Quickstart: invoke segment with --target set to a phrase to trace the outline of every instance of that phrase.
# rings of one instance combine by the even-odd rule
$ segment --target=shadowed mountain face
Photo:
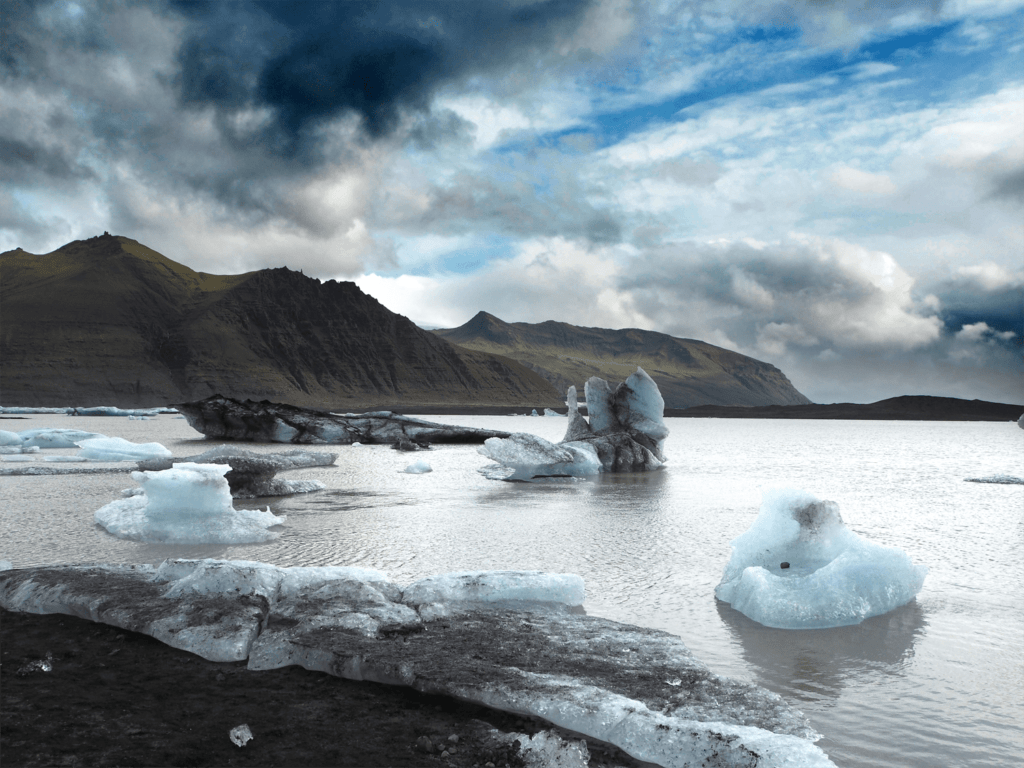
[[[561,405],[561,396],[547,381],[514,361],[454,346],[382,306],[350,282],[320,281],[283,268],[226,276],[197,273],[128,238],[106,235],[68,244],[47,255],[33,255],[17,249],[0,255],[0,401],[5,405],[50,406],[97,403],[126,407],[201,399],[217,392],[238,398],[268,399],[303,406],[328,408],[412,404],[458,405],[462,404]]]
[[[786,376],[774,366],[737,353],[696,340],[680,339],[661,333],[636,329],[613,330],[581,327],[552,321],[537,324],[507,323],[485,312],[481,312],[460,328],[433,331],[440,337],[466,348],[508,356],[539,373],[562,392],[571,384],[581,391],[585,381],[592,376],[621,382],[640,365],[656,382],[668,408],[685,408],[697,405],[789,405],[806,404],[811,402],[795,389]]]

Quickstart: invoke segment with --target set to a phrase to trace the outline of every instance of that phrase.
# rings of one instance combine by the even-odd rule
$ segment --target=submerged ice
[[[141,484],[142,493],[112,502],[96,511],[94,519],[110,533],[121,538],[150,542],[191,544],[202,543],[235,544],[263,542],[278,538],[279,534],[268,529],[285,521],[285,516],[276,516],[269,510],[234,510],[230,488],[225,476],[231,467],[223,464],[199,464],[183,462],[168,470],[133,472],[131,477]]]
[[[836,627],[857,624],[869,617],[884,614],[912,600],[921,589],[927,568],[913,564],[905,552],[866,541],[843,525],[836,502],[820,500],[805,491],[789,489],[765,490],[760,513],[750,528],[731,543],[732,554],[714,594],[753,620],[770,627],[792,629]]]

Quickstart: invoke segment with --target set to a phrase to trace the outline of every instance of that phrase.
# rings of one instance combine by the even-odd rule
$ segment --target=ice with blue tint
[[[428,462],[424,459],[420,459],[407,466],[404,470],[405,473],[412,474],[422,474],[432,472],[432,468]]]
[[[23,443],[23,438],[17,433],[4,430],[0,430],[0,446],[21,446]]]
[[[109,532],[121,538],[148,542],[194,544],[205,543],[228,544],[258,543],[278,538],[279,534],[267,529],[285,522],[286,516],[276,516],[269,510],[234,509],[226,474],[232,467],[222,464],[198,464],[185,462],[174,465],[172,470],[133,472],[131,477],[141,484],[144,493],[112,502],[96,511],[95,520]]]
[[[548,408],[544,408],[544,417],[559,417],[564,415],[552,409]]]
[[[82,449],[79,456],[84,459],[95,461],[113,462],[118,461],[139,461],[162,458],[169,458],[173,455],[168,449],[159,443],[151,443],[137,444],[118,437],[98,437],[79,441],[78,444]]]
[[[526,433],[514,433],[508,438],[488,438],[478,450],[480,454],[486,456],[504,467],[513,469],[513,473],[503,479],[526,480],[536,477],[576,476],[581,477],[600,474],[602,465],[595,448],[585,443],[562,444],[556,445],[540,437]]]
[[[904,551],[868,542],[844,526],[836,502],[822,501],[802,490],[777,488],[764,491],[761,509],[751,528],[731,542],[732,554],[714,595],[753,620],[770,627],[789,629],[827,628],[857,624],[867,618],[888,612],[911,601],[922,588],[927,568],[914,564]]]
[[[516,601],[523,601],[565,604],[569,606],[581,606],[585,598],[585,586],[583,578],[574,574],[562,574],[537,571],[465,571],[445,574],[426,578],[416,582],[402,592],[402,602],[411,605],[457,602],[469,602],[490,603]]]
[[[99,433],[67,428],[44,428],[23,431],[19,433],[25,446],[36,446],[49,449],[58,449],[77,448],[82,440],[105,438],[107,437]]]

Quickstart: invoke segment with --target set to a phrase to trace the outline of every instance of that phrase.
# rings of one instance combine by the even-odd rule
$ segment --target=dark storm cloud
[[[1018,168],[1012,171],[998,175],[994,180],[993,188],[989,196],[993,199],[1004,199],[1024,205],[1024,168]]]
[[[941,302],[940,316],[949,331],[956,332],[966,326],[984,322],[993,331],[1002,333],[1011,332],[1015,334],[1015,344],[1020,345],[1024,339],[1024,280],[1010,280],[1000,285],[986,285],[975,278],[961,276],[943,282],[933,288],[933,292]]]
[[[250,107],[271,109],[273,117],[263,136],[280,154],[293,154],[306,148],[324,122],[348,115],[357,115],[368,137],[379,138],[393,133],[403,112],[428,112],[432,95],[442,85],[472,74],[490,72],[531,50],[540,51],[561,34],[570,32],[580,20],[590,0],[544,0],[529,4],[510,2],[465,3],[392,1],[378,2],[264,2],[245,4],[174,3],[175,10],[190,22],[179,53],[179,91],[183,104],[229,111]]]

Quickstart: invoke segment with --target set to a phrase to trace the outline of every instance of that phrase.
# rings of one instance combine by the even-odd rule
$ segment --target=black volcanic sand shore
[[[4,768],[23,766],[375,766],[523,766],[517,747],[495,740],[492,727],[509,734],[554,730],[564,738],[579,737],[532,718],[523,718],[442,697],[419,694],[411,689],[345,680],[295,667],[253,673],[242,663],[217,663],[165,645],[148,636],[65,615],[37,615],[0,610],[0,754]],[[588,740],[592,766],[645,766],[612,746]],[[230,742],[229,731],[240,724],[248,724],[254,737],[242,748]],[[41,671],[34,663],[50,654],[52,671]],[[445,757],[432,747],[434,742],[454,751]],[[431,753],[425,750],[424,736],[431,740]]]

